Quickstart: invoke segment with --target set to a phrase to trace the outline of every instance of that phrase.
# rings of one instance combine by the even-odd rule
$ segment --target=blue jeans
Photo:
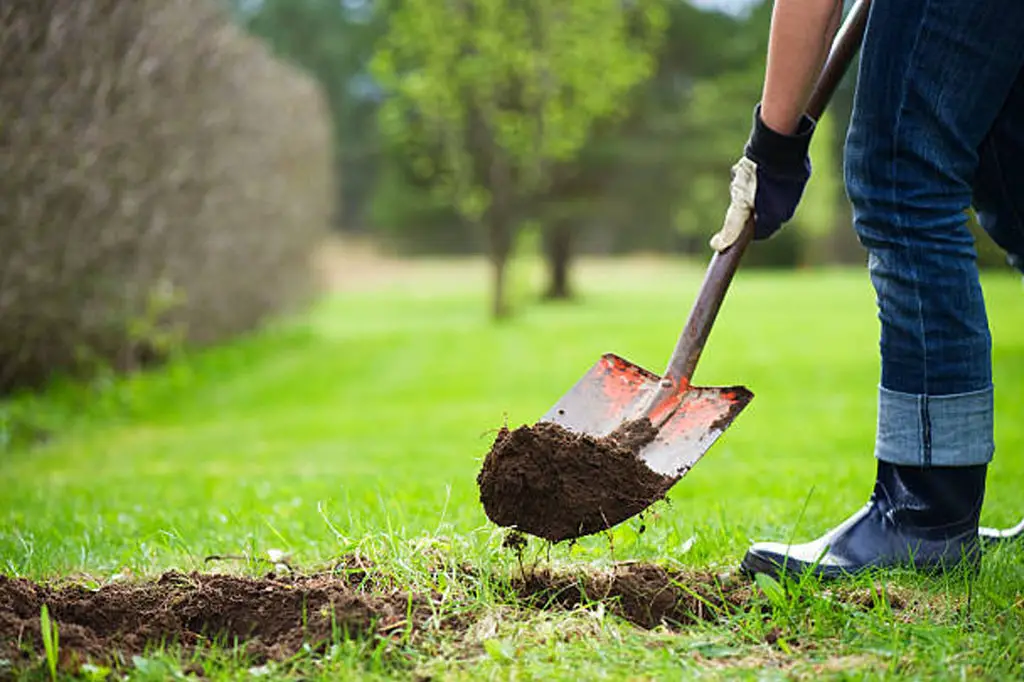
[[[1013,259],[1024,255],[1024,0],[873,0],[862,52],[853,115],[846,142],[845,173],[858,237],[868,251],[869,272],[876,291],[881,331],[881,364],[875,457],[894,464],[922,466],[963,466],[989,463],[994,453],[991,338],[966,211],[973,205],[985,230]]]

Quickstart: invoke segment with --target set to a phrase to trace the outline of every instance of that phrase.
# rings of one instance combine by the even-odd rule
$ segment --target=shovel
[[[754,397],[744,386],[706,387],[692,385],[691,379],[725,295],[745,250],[753,237],[754,223],[751,214],[735,243],[712,257],[696,300],[663,375],[659,376],[615,354],[605,354],[540,420],[552,422],[572,431],[598,437],[607,436],[625,422],[647,417],[658,432],[657,436],[637,453],[650,469],[676,481],[690,470]],[[859,48],[867,20],[869,0],[857,0],[839,30],[809,103],[807,113],[817,121]]]

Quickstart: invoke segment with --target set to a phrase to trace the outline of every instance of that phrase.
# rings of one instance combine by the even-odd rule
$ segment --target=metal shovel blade
[[[657,438],[642,449],[639,455],[652,470],[670,477],[681,477],[697,462],[752,399],[753,394],[743,386],[721,387],[701,387],[684,385],[661,402],[649,415],[655,425],[661,422]],[[542,417],[542,421],[553,422],[569,430],[597,437],[606,436],[624,422],[644,416],[652,398],[662,386],[661,377],[614,354],[606,354]]]

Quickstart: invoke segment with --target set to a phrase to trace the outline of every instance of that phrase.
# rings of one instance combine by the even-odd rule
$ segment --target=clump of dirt
[[[548,609],[554,606],[569,609],[592,603],[603,603],[611,612],[640,627],[650,629],[663,624],[675,628],[700,622],[715,621],[749,608],[753,599],[753,587],[750,581],[722,578],[710,572],[687,571],[669,571],[659,565],[644,563],[623,563],[614,565],[609,571],[558,573],[549,569],[541,569],[513,579],[513,589],[526,604],[537,608]]]
[[[521,554],[526,547],[528,542],[526,537],[520,532],[513,530],[506,535],[502,542],[502,547]]]
[[[154,644],[176,644],[190,652],[218,642],[240,645],[255,662],[286,659],[308,644],[315,650],[341,633],[350,638],[400,633],[407,627],[422,625],[431,612],[424,599],[413,599],[413,623],[407,620],[409,596],[402,592],[366,594],[357,590],[351,581],[331,574],[257,579],[218,574],[185,574],[171,571],[152,582],[110,584],[94,590],[80,585],[48,586],[0,575],[0,658],[28,663],[43,650],[40,628],[40,611],[44,603],[58,628],[62,666],[74,669],[85,659],[120,664]]]
[[[511,527],[554,543],[603,531],[637,514],[664,497],[677,478],[664,476],[650,469],[638,456],[639,451],[657,436],[657,431],[647,418],[625,423],[608,436],[599,438],[572,432],[554,423],[542,422],[512,430],[500,429],[477,477],[481,503],[488,518],[498,526]]]

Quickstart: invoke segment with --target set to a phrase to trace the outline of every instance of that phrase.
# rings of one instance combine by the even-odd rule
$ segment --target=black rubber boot
[[[869,502],[855,514],[817,540],[804,544],[757,543],[749,549],[740,567],[747,574],[766,573],[777,577],[782,571],[798,576],[809,570],[823,579],[857,574],[869,569],[903,567],[926,571],[948,570],[964,564],[975,567],[980,559],[979,520],[984,494],[987,465],[921,468],[896,465],[879,461],[874,489]]]

